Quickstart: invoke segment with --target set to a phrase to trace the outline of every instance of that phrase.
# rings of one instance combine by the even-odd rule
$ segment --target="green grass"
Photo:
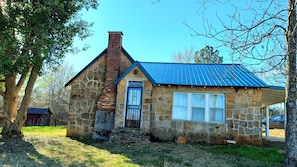
[[[25,136],[26,135],[61,135],[65,136],[66,132],[66,127],[64,126],[26,126],[22,128],[22,130]],[[0,127],[0,131],[2,131],[2,127]]]
[[[228,147],[224,146],[219,146],[211,147],[207,148],[207,150],[213,153],[220,154],[226,154],[237,155],[241,157],[245,157],[250,159],[255,160],[270,162],[274,162],[283,163],[285,158],[283,153],[282,152],[279,148],[263,148],[254,146],[244,145],[235,145],[233,146]]]
[[[186,167],[197,166],[218,167],[241,166],[250,167],[265,166],[276,167],[283,165],[284,156],[275,148],[264,148],[238,145],[234,146],[206,145],[194,144],[183,144],[179,145],[171,142],[133,143],[129,144],[124,144],[104,142],[105,143],[82,140],[77,140],[65,137],[66,131],[66,127],[55,127],[45,126],[41,127],[34,126],[23,128],[24,140],[5,140],[0,138],[0,166],[30,166],[77,167],[83,166],[85,167],[102,166],[106,167],[121,166],[125,167],[144,166],[154,167],[165,166],[181,166]]]
[[[22,128],[24,135],[61,135],[65,136],[66,132],[66,127],[62,126],[27,126]]]

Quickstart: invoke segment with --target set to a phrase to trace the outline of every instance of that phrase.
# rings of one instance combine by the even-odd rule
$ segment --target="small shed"
[[[52,111],[51,113],[50,108],[28,108],[27,113],[27,119],[25,123],[25,126],[49,126],[50,124],[50,118],[52,114]]]

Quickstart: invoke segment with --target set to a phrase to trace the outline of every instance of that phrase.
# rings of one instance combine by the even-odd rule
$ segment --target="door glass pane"
[[[127,119],[130,120],[138,120],[140,116],[140,113],[138,109],[128,109],[127,112]]]
[[[140,105],[141,101],[141,88],[129,88],[128,95],[128,105]]]

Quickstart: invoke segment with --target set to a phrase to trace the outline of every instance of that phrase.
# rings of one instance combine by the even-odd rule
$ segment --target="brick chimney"
[[[122,32],[109,32],[109,36],[107,52],[106,57],[106,64],[105,83],[105,87],[97,103],[97,109],[101,111],[115,111],[116,103],[116,99],[117,89],[115,83],[114,85],[115,80],[119,77],[121,66],[121,58],[120,58],[122,47]]]

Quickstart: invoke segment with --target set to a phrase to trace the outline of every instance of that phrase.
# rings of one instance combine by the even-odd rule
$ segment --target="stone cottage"
[[[262,143],[261,133],[262,129],[260,108],[263,107],[263,92],[269,86],[241,65],[237,64],[189,64],[141,62],[135,61],[122,46],[122,32],[109,32],[109,38],[108,47],[66,84],[65,86],[71,86],[71,98],[69,118],[66,136],[84,138],[91,138],[97,135],[101,139],[105,139],[113,129],[124,128],[133,128],[150,135],[153,139],[164,140],[174,140],[179,136],[183,136],[187,141],[192,142],[222,143],[226,136],[232,136],[237,143],[245,143],[258,145]]]

